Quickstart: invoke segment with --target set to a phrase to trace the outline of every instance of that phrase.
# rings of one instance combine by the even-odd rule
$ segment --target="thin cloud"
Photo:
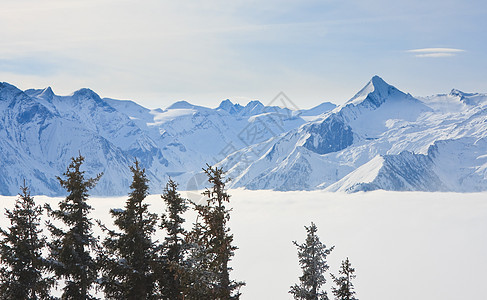
[[[422,57],[420,58],[429,57],[433,58],[450,57],[455,56],[459,53],[464,52],[466,51],[462,49],[448,48],[423,48],[421,49],[417,49],[407,50],[407,52],[415,54],[415,57]]]

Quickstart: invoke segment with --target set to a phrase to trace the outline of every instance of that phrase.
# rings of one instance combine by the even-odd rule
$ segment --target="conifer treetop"
[[[335,287],[332,287],[332,292],[334,295],[336,300],[359,300],[355,296],[354,286],[353,285],[352,280],[356,278],[355,271],[352,267],[348,257],[342,263],[339,271],[339,275],[337,278],[335,275],[331,274],[332,279],[335,283]]]
[[[102,277],[100,281],[106,299],[160,299],[155,287],[155,271],[158,267],[156,253],[158,249],[157,241],[153,241],[152,236],[155,231],[158,219],[157,215],[148,211],[149,205],[143,201],[148,194],[148,180],[145,174],[145,169],[141,168],[139,162],[135,160],[134,165],[130,167],[132,178],[131,190],[124,209],[111,209],[110,213],[118,230],[108,230],[104,225],[100,226],[108,234],[103,243],[104,248],[100,251],[98,261],[101,269]]]
[[[93,224],[89,214],[92,208],[87,202],[89,189],[93,188],[99,180],[102,174],[98,174],[95,178],[85,178],[84,171],[80,170],[85,158],[79,153],[78,157],[73,157],[65,173],[63,174],[64,178],[57,177],[62,187],[66,189],[68,193],[65,199],[59,202],[59,208],[55,211],[48,205],[45,206],[47,211],[50,216],[63,222],[65,227],[57,227],[48,220],[47,225],[53,239],[49,242],[51,267],[55,272],[57,278],[65,280],[62,299],[95,299],[91,292],[91,288],[96,284],[98,269],[97,263],[90,252],[98,247],[98,241],[93,235],[92,228]]]
[[[310,226],[305,226],[307,233],[306,241],[302,244],[298,244],[295,240],[293,243],[298,249],[298,260],[303,273],[299,278],[299,284],[292,286],[289,292],[294,296],[294,299],[307,300],[327,300],[328,298],[326,291],[325,292],[321,291],[321,287],[327,282],[323,274],[329,269],[326,258],[334,248],[334,245],[329,249],[321,242],[317,234],[317,226],[312,222]]]
[[[46,238],[42,234],[40,227],[40,220],[42,213],[42,206],[36,206],[33,196],[31,197],[30,192],[26,185],[24,179],[24,183],[21,188],[21,192],[15,202],[13,210],[6,209],[5,214],[10,221],[11,225],[7,230],[0,229],[0,235],[4,237],[1,241],[0,250],[0,260],[2,264],[0,271],[0,299],[52,299],[49,295],[50,288],[55,284],[54,280],[51,276],[46,275],[47,267],[47,261],[42,255],[42,251],[46,244]]]

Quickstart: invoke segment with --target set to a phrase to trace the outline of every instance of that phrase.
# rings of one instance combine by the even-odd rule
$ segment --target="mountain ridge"
[[[377,189],[396,190],[453,191],[466,192],[487,190],[487,142],[487,95],[479,93],[467,93],[454,89],[450,93],[418,98],[401,91],[375,75],[353,98],[339,106],[325,102],[311,109],[297,110],[293,107],[266,106],[259,101],[251,101],[244,106],[226,99],[215,109],[194,105],[186,101],[179,101],[163,109],[148,109],[132,101],[103,98],[91,89],[82,88],[67,96],[56,95],[51,88],[21,90],[7,83],[0,83],[0,164],[4,167],[0,172],[0,194],[15,196],[24,178],[34,194],[57,196],[64,193],[55,178],[64,172],[70,158],[80,151],[86,158],[86,174],[105,173],[93,195],[122,195],[127,193],[130,177],[128,167],[136,157],[147,171],[152,194],[161,192],[165,181],[171,176],[185,190],[198,188],[201,167],[208,163],[224,168],[232,180],[228,187],[242,187],[250,189],[299,190],[324,189],[330,191],[358,192]]]
[[[423,102],[387,84],[379,77],[375,75],[351,100],[314,120],[303,125],[268,143],[265,147],[270,150],[244,171],[247,175],[229,173],[238,179],[232,183],[232,187],[243,187],[254,189],[295,190],[284,183],[283,179],[288,177],[307,178],[306,182],[301,185],[301,189],[325,189],[333,185],[328,191],[342,191],[353,192],[361,190],[383,189],[390,190],[423,190],[436,191],[439,185],[445,185],[441,190],[458,191],[479,191],[487,189],[485,179],[487,175],[483,170],[484,165],[477,166],[474,176],[476,184],[464,190],[459,184],[445,183],[445,178],[439,180],[438,172],[429,169],[439,167],[428,163],[428,152],[431,146],[443,140],[449,141],[467,137],[482,138],[487,128],[482,122],[485,116],[481,107],[466,107],[453,113],[447,109],[443,111],[438,107],[434,109]],[[385,157],[389,167],[381,170],[379,175],[389,180],[376,180],[375,185],[366,185],[375,169],[370,169],[361,176],[352,176],[358,182],[341,181],[345,177],[378,157]],[[401,175],[402,164],[419,164],[416,176],[423,176],[425,181],[430,182],[429,189],[414,182],[414,176],[409,177]],[[230,162],[235,160],[230,158],[221,163],[222,167],[231,171],[234,167]],[[478,102],[486,103],[487,95],[475,94]],[[459,162],[450,172],[461,173],[462,167]],[[268,159],[271,152],[279,152],[278,159]],[[477,148],[476,151],[487,154],[487,148]],[[461,149],[452,149],[453,155],[460,155]],[[302,167],[300,174],[289,170],[298,170]],[[473,161],[479,161],[477,157],[469,157]],[[392,177],[404,179],[393,181]],[[476,164],[470,162],[473,168]],[[346,182],[348,187],[342,186]],[[466,128],[471,128],[467,133]]]

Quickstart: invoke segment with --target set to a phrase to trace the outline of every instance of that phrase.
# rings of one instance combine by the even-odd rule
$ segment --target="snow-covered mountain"
[[[65,171],[71,157],[75,156],[80,152],[86,158],[85,169],[88,175],[105,173],[92,194],[99,195],[122,195],[127,193],[131,178],[128,166],[137,158],[146,169],[150,182],[151,192],[160,192],[170,175],[184,186],[207,163],[214,164],[236,150],[293,129],[307,122],[296,112],[285,108],[265,106],[256,100],[244,106],[225,100],[215,109],[192,105],[184,101],[177,102],[165,109],[150,110],[130,101],[103,99],[90,89],[81,89],[68,96],[56,96],[51,88],[22,91],[7,83],[0,83],[0,165],[0,195],[16,195],[24,179],[34,194],[59,195],[64,193],[55,178]]]
[[[391,190],[452,191],[462,192],[487,190],[487,148],[485,137],[487,130],[486,116],[487,94],[469,94],[454,90],[448,95],[439,95],[418,99],[404,93],[376,76],[349,101],[316,119],[258,146],[265,150],[257,161],[247,166],[233,157],[250,152],[252,147],[243,149],[222,161],[220,165],[230,171],[233,187],[244,187],[252,189],[301,190],[326,189],[330,191],[343,191],[350,192],[380,189]]]
[[[159,194],[169,176],[179,182],[181,189],[196,189],[205,180],[200,171],[206,163],[219,165],[229,172],[230,186],[252,189],[303,190],[321,189],[350,192],[380,189],[393,190],[450,191],[465,192],[487,190],[486,176],[487,162],[487,95],[470,93],[453,90],[449,93],[420,98],[409,95],[388,84],[378,76],[374,76],[352,99],[340,106],[326,102],[308,110],[298,110],[295,105],[267,106],[256,100],[242,105],[224,99],[217,108],[200,107],[181,100],[164,109],[147,109],[132,101],[102,98],[90,89],[81,89],[68,96],[57,96],[51,88],[22,91],[7,83],[0,83],[0,194],[16,195],[24,178],[34,194],[59,195],[64,193],[55,178],[64,172],[71,158],[79,153],[86,157],[85,167],[88,175],[104,172],[103,176],[93,195],[122,195],[127,192],[130,180],[129,166],[136,157],[146,169],[150,182],[151,192]]]

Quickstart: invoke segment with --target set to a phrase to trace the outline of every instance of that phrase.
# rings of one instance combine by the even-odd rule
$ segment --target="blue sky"
[[[131,99],[147,107],[165,107],[178,100],[214,107],[225,98],[244,104],[253,98],[267,103],[282,90],[300,107],[307,108],[325,101],[342,103],[349,99],[375,74],[406,92],[420,96],[448,92],[453,88],[471,92],[487,92],[487,5],[485,1],[433,0],[386,1],[306,0],[235,1],[87,0],[3,0],[0,15],[0,81],[9,82],[23,89],[51,86],[56,94],[69,94],[82,87],[89,87],[104,97]]]

